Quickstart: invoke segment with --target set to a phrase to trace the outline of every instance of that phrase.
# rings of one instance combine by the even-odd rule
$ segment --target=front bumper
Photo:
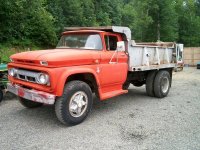
[[[30,100],[36,102],[47,104],[54,104],[56,96],[55,95],[40,91],[34,90],[33,89],[31,90],[24,88],[23,88],[18,85],[14,85],[10,83],[8,83],[7,86],[7,90],[12,93],[28,100]]]

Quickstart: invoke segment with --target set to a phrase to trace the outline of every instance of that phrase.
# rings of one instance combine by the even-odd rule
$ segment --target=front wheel
[[[166,71],[162,70],[164,71],[159,71],[156,76],[155,78],[154,85],[154,92],[156,97],[161,98],[166,97],[168,94],[170,89],[171,83],[171,79],[170,75],[168,71]]]
[[[84,82],[80,81],[72,81],[67,84],[66,85],[63,92],[63,95],[56,100],[55,106],[55,110],[57,118],[64,124],[66,124],[75,125],[80,123],[85,120],[89,113],[90,113],[92,106],[93,102],[92,95],[91,87],[90,89],[89,85]]]
[[[40,107],[44,104],[36,102],[29,100],[26,99],[21,97],[18,97],[20,103],[25,107],[30,108],[35,108]]]

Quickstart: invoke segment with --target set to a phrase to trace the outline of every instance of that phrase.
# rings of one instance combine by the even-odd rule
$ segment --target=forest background
[[[8,59],[9,51],[11,49],[24,49],[28,48],[35,49],[55,47],[64,28],[64,27],[79,26],[108,26],[112,25],[119,26],[128,26],[132,31],[133,39],[139,42],[154,42],[158,41],[183,43],[187,47],[200,47],[200,0],[97,0],[99,1],[91,0],[0,0],[0,50],[8,53],[6,53],[3,59]]]

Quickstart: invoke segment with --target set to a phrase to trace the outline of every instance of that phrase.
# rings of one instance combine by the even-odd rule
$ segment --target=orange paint
[[[91,31],[84,30],[80,31],[76,31],[64,32],[63,35],[71,33],[95,33],[100,35],[102,41],[103,49],[101,50],[90,50],[68,49],[61,48],[50,50],[46,50],[26,52],[21,53],[12,55],[11,57],[14,62],[8,64],[8,68],[16,68],[25,69],[47,73],[50,77],[50,85],[41,85],[20,80],[9,76],[11,83],[17,84],[41,91],[47,92],[53,94],[57,96],[61,96],[63,92],[64,87],[67,82],[69,76],[81,73],[88,73],[92,74],[95,78],[98,88],[100,99],[102,100],[121,94],[128,92],[123,90],[122,91],[122,86],[126,79],[128,71],[128,56],[123,52],[117,52],[106,49],[105,35],[116,36],[118,41],[122,41],[121,35],[117,33],[106,32],[102,31]],[[42,66],[39,61],[44,61],[48,62],[48,66]],[[112,57],[113,57],[112,62],[110,62]]]

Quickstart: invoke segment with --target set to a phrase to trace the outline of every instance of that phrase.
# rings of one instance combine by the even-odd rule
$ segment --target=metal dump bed
[[[153,70],[165,68],[172,68],[176,66],[176,49],[177,47],[175,43],[137,43],[137,44],[132,41],[129,44],[128,52],[129,54],[129,71],[138,71]]]

